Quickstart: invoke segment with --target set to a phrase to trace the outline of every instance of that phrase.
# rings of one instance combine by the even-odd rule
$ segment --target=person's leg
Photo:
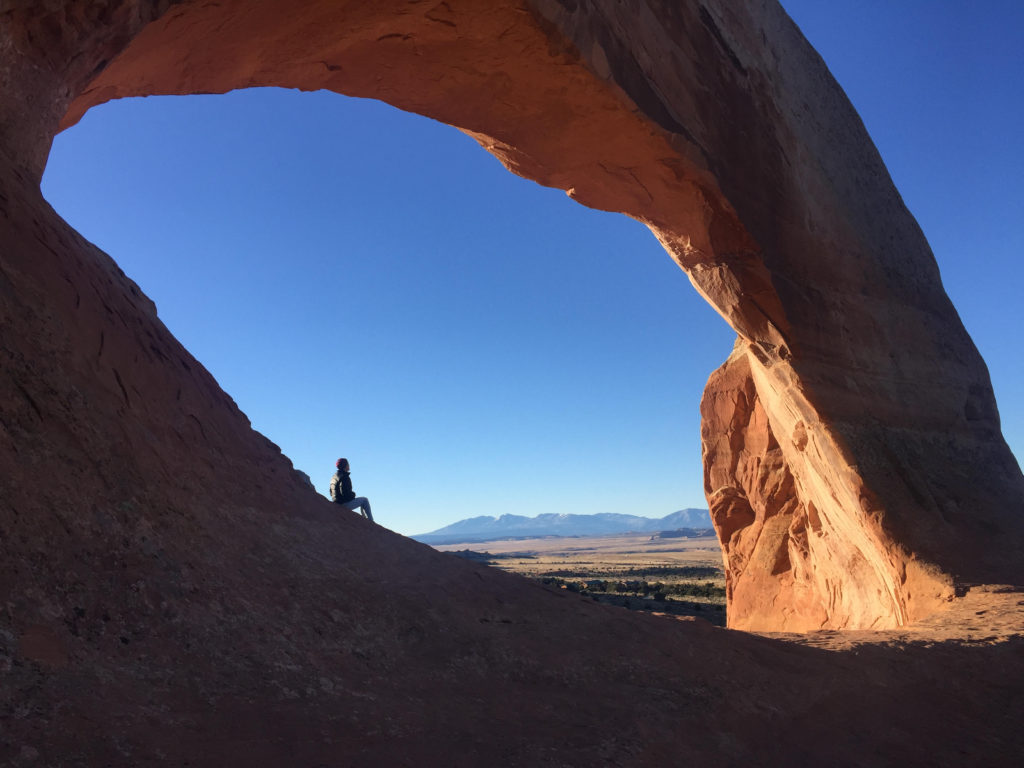
[[[372,514],[370,509],[370,505],[366,497],[357,497],[347,502],[343,503],[343,506],[351,511],[355,511],[357,509],[361,509],[363,516],[372,522],[373,522]]]
[[[357,497],[357,501],[361,502],[360,506],[361,506],[363,515],[372,523],[373,521],[370,504],[366,497]]]

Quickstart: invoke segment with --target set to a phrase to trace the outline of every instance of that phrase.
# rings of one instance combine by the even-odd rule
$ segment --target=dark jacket
[[[349,472],[340,470],[333,475],[330,485],[330,492],[332,500],[337,503],[344,503],[350,501],[356,497],[353,491]]]

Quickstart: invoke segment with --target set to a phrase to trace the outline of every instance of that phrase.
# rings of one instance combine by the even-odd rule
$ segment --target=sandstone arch
[[[563,189],[584,205],[628,214],[649,225],[698,290],[738,332],[734,353],[710,380],[702,405],[706,491],[728,556],[731,625],[738,628],[893,627],[929,614],[953,594],[954,582],[1021,582],[1024,478],[1003,440],[987,372],[942,288],[928,245],[900,199],[859,120],[815,53],[777,5],[716,2],[611,4],[552,0],[340,3],[327,1],[94,3],[86,1],[8,11],[2,48],[6,70],[0,137],[21,189],[38,183],[52,136],[96,104],[120,96],[212,92],[261,85],[330,90],[378,99],[458,126],[520,175]],[[143,430],[168,422],[182,435],[181,388],[161,380],[181,362],[150,352],[159,328],[135,328],[107,301],[109,331],[102,344],[119,348],[126,362],[104,381]],[[240,432],[224,396],[205,380],[198,384],[200,439],[212,443],[207,417],[232,434],[238,456],[257,452],[258,439]],[[122,282],[103,261],[81,263],[74,280]],[[67,286],[39,277],[50,306],[75,303]],[[162,462],[191,464],[172,440],[151,447]],[[121,298],[142,312],[146,302],[128,287]],[[41,349],[26,347],[19,355],[45,357]]]

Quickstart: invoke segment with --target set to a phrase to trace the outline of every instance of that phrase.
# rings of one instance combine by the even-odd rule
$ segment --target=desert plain
[[[519,538],[482,542],[468,542],[439,545],[435,548],[537,581],[551,588],[576,592],[600,602],[634,610],[646,610],[667,615],[700,617],[720,626],[725,624],[725,583],[721,547],[711,530],[706,535],[671,537],[648,533],[627,533],[593,536]]]

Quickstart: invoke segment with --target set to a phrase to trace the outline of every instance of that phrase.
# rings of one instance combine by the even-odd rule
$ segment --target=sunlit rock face
[[[705,487],[714,524],[722,544],[727,578],[728,618],[731,626],[757,630],[803,631],[824,628],[883,628],[907,623],[916,597],[942,596],[943,577],[933,566],[909,558],[898,542],[886,534],[879,516],[864,513],[848,515],[832,496],[830,486],[807,474],[799,454],[820,450],[806,424],[798,419],[780,439],[775,433],[763,398],[775,395],[771,389],[757,386],[746,349],[739,343],[733,355],[710,378],[701,403]],[[792,465],[786,455],[795,451],[798,459]],[[846,466],[838,463],[837,470],[849,472]]]
[[[5,295],[11,326],[25,325],[4,369],[8,433],[34,449],[4,447],[5,482],[23,510],[55,515],[32,499],[40,455],[80,472],[75,503],[90,508],[145,498],[150,509],[215,508],[239,489],[262,488],[245,509],[303,508],[298,484],[284,463],[159,323],[147,301],[108,259],[71,232],[38,198],[37,186],[52,136],[97,103],[131,95],[207,93],[257,85],[326,90],[381,99],[459,127],[518,174],[563,189],[586,206],[625,213],[647,224],[697,288],[739,335],[733,355],[710,379],[703,406],[706,494],[725,549],[730,589],[729,623],[737,628],[892,627],[929,614],[954,594],[954,581],[1021,583],[1024,480],[1003,439],[987,371],[943,290],[929,246],[904,206],[859,119],[817,55],[774,2],[632,3],[472,0],[427,3],[302,0],[101,3],[25,4],[3,16],[0,134],[5,168],[7,240],[26,244],[4,252],[4,270],[24,281]],[[33,419],[60,405],[64,426],[33,429]]]

